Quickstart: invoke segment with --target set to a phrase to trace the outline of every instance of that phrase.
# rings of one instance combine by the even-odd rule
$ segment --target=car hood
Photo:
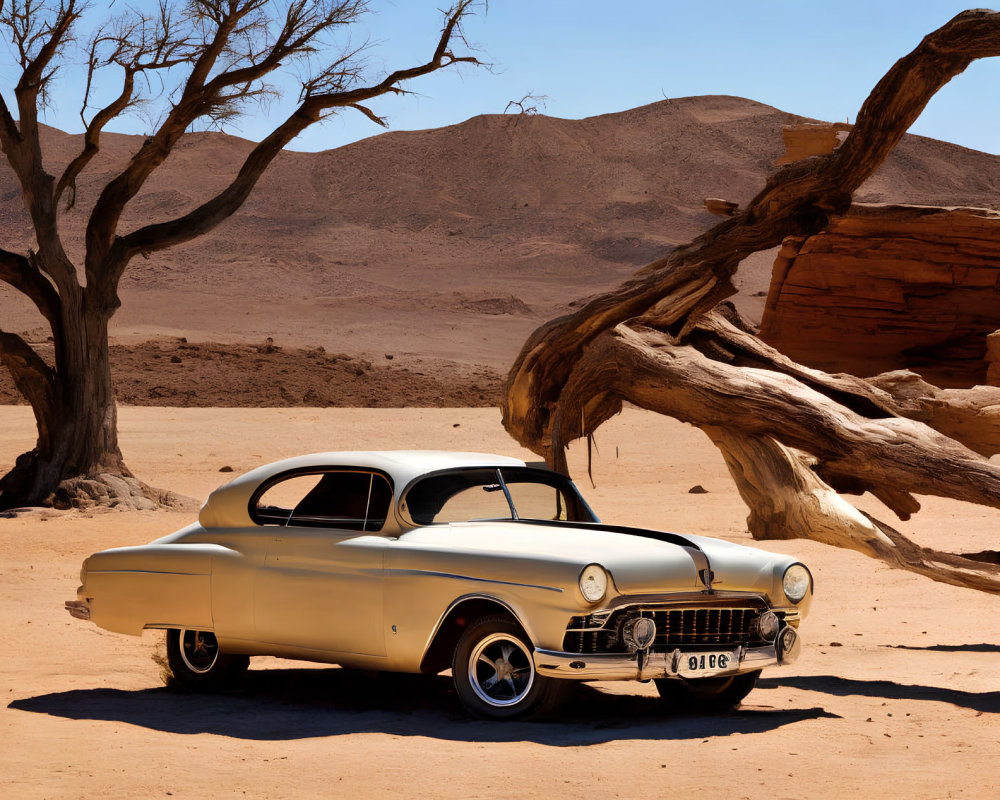
[[[706,589],[698,572],[709,568],[713,574],[712,588],[724,591],[747,591],[768,594],[773,587],[775,566],[794,563],[794,559],[749,547],[710,538],[587,523],[561,523],[518,521],[484,521],[431,526],[410,531],[400,539],[406,546],[481,556],[485,561],[492,557],[517,557],[552,563],[573,564],[582,567],[590,563],[599,563],[611,572],[616,589],[622,593],[637,594]]]

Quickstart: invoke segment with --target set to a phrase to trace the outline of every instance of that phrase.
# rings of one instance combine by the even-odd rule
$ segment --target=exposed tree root
[[[200,504],[193,498],[152,487],[133,477],[126,477],[109,473],[102,473],[87,477],[76,477],[62,481],[48,499],[47,504],[57,509],[81,509],[106,508],[124,511],[138,510],[147,511],[162,509],[196,511]]]

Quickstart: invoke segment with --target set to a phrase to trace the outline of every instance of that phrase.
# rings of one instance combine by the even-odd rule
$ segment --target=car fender
[[[212,609],[212,560],[229,549],[215,544],[151,544],[137,547],[118,548],[97,553],[85,562],[80,598],[89,602],[91,620],[100,627],[116,632],[139,635],[144,628],[196,628],[202,630],[214,630]]]

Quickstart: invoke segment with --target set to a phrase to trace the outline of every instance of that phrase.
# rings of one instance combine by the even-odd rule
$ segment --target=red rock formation
[[[782,130],[786,153],[773,163],[778,166],[793,162],[807,157],[831,153],[839,146],[852,126],[845,123],[806,123],[784,126]]]
[[[1000,386],[1000,329],[987,337],[987,351],[986,360],[988,363],[987,380],[987,384],[996,386]]]
[[[901,368],[912,369],[939,386],[964,387],[987,382],[987,335],[1000,328],[1000,213],[982,209],[905,206],[871,206],[855,204],[845,216],[832,219],[826,231],[806,239],[786,239],[776,259],[761,328],[761,337],[796,361],[827,371],[844,371],[863,376]],[[991,339],[990,382],[1000,383],[1000,342]]]

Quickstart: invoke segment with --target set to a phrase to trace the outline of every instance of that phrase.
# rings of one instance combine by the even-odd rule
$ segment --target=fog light
[[[622,632],[624,642],[631,650],[646,650],[653,642],[656,635],[656,626],[652,619],[640,617],[628,621],[623,627]]]
[[[766,611],[757,618],[755,624],[756,632],[760,639],[767,642],[773,642],[778,633],[781,624],[779,618],[772,611]]]

